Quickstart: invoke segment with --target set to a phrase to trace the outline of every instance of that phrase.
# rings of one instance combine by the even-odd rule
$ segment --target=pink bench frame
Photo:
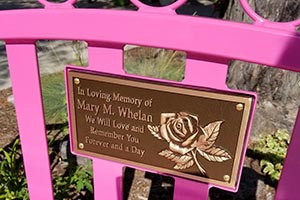
[[[29,191],[31,200],[53,199],[52,179],[50,169],[44,117],[35,42],[40,39],[55,40],[82,40],[88,42],[89,64],[88,69],[127,76],[123,69],[123,45],[130,44],[180,50],[187,53],[185,80],[181,83],[193,85],[229,90],[225,83],[229,61],[234,59],[252,62],[297,72],[300,72],[300,37],[295,28],[300,25],[300,20],[287,23],[274,23],[262,18],[252,11],[246,0],[240,0],[246,12],[253,20],[254,24],[245,24],[212,19],[176,15],[175,10],[187,0],[180,0],[166,7],[156,8],[144,5],[137,0],[131,0],[140,9],[137,11],[125,11],[94,9],[73,9],[73,5],[77,0],[69,0],[61,4],[50,3],[45,0],[37,0],[44,5],[45,9],[32,9],[8,11],[0,11],[0,18],[1,25],[0,34],[0,39],[5,41],[15,101],[15,105]],[[277,191],[276,199],[292,199],[298,195],[298,186],[300,182],[300,173],[296,173],[300,167],[299,151],[300,141],[300,116],[299,111],[284,168]],[[120,186],[116,180],[121,176],[123,165],[93,158],[95,199],[121,199]],[[174,200],[193,199],[207,199],[209,185],[175,177],[175,183]]]

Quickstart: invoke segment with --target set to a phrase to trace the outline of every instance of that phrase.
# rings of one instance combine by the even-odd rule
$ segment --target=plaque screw
[[[79,78],[75,78],[74,81],[75,84],[78,85],[80,84],[80,79]]]
[[[79,147],[80,149],[84,149],[84,144],[83,143],[79,143]]]
[[[227,182],[231,181],[230,180],[230,176],[228,175],[224,175],[223,179]]]
[[[238,111],[242,111],[244,107],[243,104],[237,104],[236,107],[237,112]]]

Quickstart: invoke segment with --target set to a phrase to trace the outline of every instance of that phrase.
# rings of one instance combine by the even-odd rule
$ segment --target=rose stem
[[[206,172],[201,166],[197,160],[196,155],[197,154],[193,151],[192,150],[192,154],[195,162],[198,168],[203,175],[207,174],[206,173]]]

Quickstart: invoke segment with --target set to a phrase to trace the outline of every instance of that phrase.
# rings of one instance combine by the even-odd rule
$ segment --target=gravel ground
[[[9,144],[18,136],[18,131],[16,123],[16,119],[15,110],[13,104],[7,101],[7,98],[12,95],[12,93],[11,89],[6,89],[4,90],[0,90],[0,139],[0,148],[4,147]]]

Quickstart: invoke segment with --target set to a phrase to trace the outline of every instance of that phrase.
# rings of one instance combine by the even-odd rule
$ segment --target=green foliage
[[[88,191],[89,193],[93,193],[92,176],[91,164],[87,167],[75,167],[67,172],[69,172],[70,173],[66,176],[58,176],[54,178],[54,195],[55,199],[62,199],[67,198],[71,196],[77,195],[83,192],[84,191]]]
[[[129,5],[130,1],[128,0],[113,0],[114,5],[117,6],[122,6],[120,7],[125,6]]]
[[[185,54],[181,52],[177,51],[161,49],[141,47],[139,47],[126,51],[125,50],[124,63],[124,67],[127,73],[132,74],[149,77],[178,81],[182,81],[184,77],[185,65]]]
[[[63,72],[59,72],[59,73],[52,74],[44,76],[41,79],[42,88],[43,96],[44,109],[46,121],[48,123],[55,123],[59,122],[62,123],[67,122],[67,115],[66,100],[66,96],[64,80],[64,76]]]
[[[28,194],[26,179],[24,173],[24,168],[22,160],[22,156],[20,152],[20,143],[19,139],[16,139],[12,145],[11,147],[7,147],[6,149],[0,148],[1,163],[0,164],[0,199],[10,200],[11,199],[29,199]]]
[[[5,149],[0,148],[0,199],[11,200],[25,200],[29,199],[26,180],[22,158],[19,139],[16,139],[12,145],[12,146]],[[53,180],[54,188],[54,195],[55,199],[61,199],[68,198],[76,196],[85,195],[84,193],[92,194],[93,193],[91,164],[86,167],[81,167],[69,161],[68,171],[67,169],[66,174],[54,176]]]
[[[263,169],[263,173],[267,174],[270,178],[272,182],[276,184],[278,182],[283,167],[283,163],[285,158],[288,146],[290,142],[290,137],[287,131],[282,130],[278,130],[275,134],[269,135],[262,137],[260,137],[258,143],[254,145],[254,150],[256,153],[260,155],[261,159],[260,164]]]
[[[86,42],[74,40],[72,43],[71,48],[72,46],[73,53],[76,59],[75,60],[73,63],[69,63],[69,64],[79,66],[88,66],[88,61],[86,56],[84,56],[84,52],[87,51],[87,44]]]
[[[91,182],[92,178],[92,172],[91,167],[85,169],[82,167],[78,167],[75,172],[71,178],[70,180],[72,185],[73,184],[77,186],[76,187],[77,191],[81,191],[85,189],[86,189],[90,192],[93,193],[93,186]]]

